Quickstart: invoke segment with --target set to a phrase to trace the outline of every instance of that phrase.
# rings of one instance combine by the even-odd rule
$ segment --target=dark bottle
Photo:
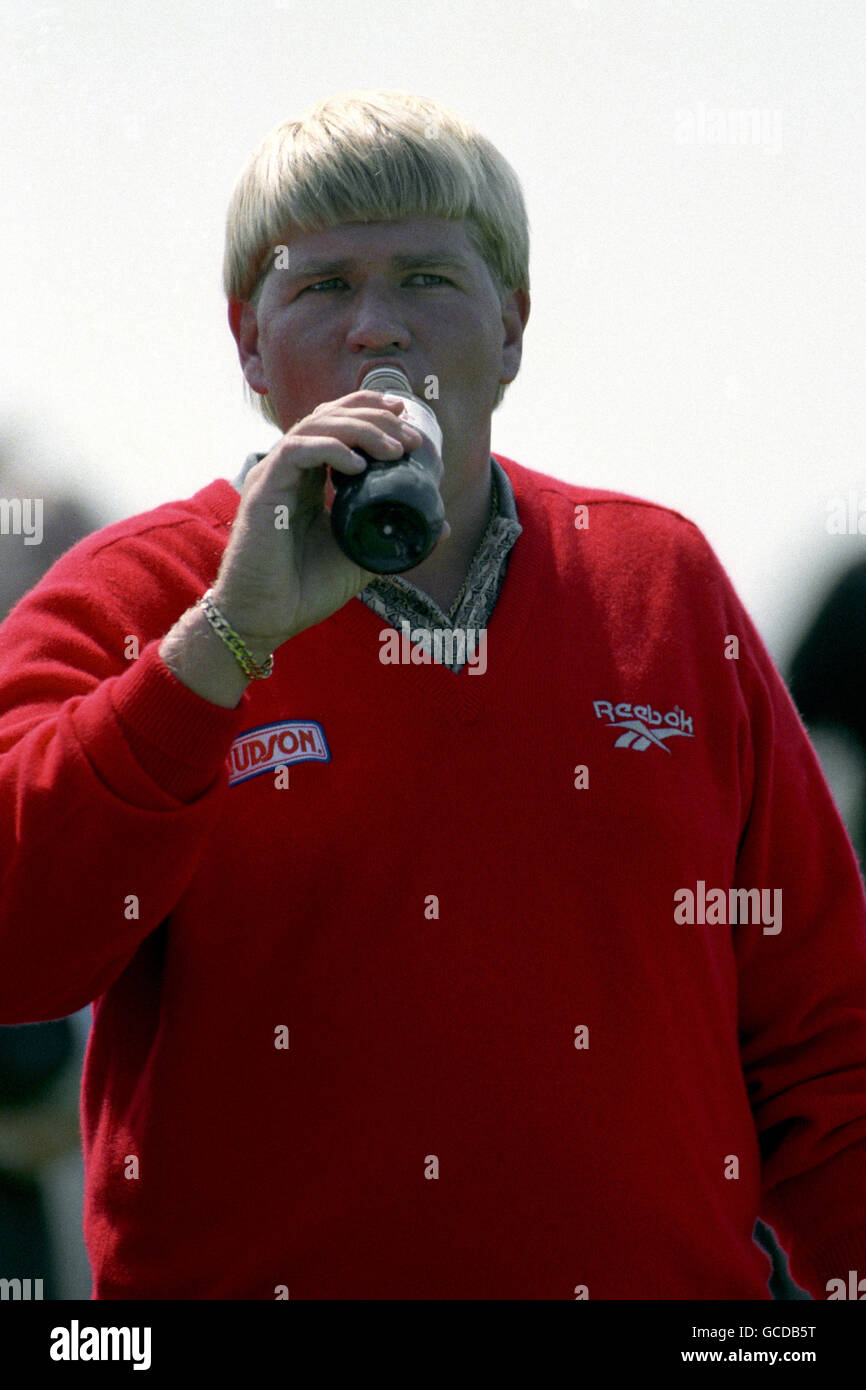
[[[359,448],[368,465],[364,474],[348,476],[332,469],[331,476],[335,491],[331,514],[332,533],[343,552],[365,570],[381,574],[405,572],[420,564],[431,552],[440,536],[445,518],[439,483],[443,473],[441,428],[431,408],[413,394],[408,378],[397,368],[385,367],[371,369],[358,388],[405,397],[405,417],[422,435],[422,443],[396,461],[375,460]]]

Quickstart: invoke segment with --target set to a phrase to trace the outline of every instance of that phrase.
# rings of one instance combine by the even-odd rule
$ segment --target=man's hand
[[[268,455],[251,469],[245,480],[242,502],[214,586],[213,601],[254,653],[271,652],[298,633],[330,616],[360,591],[374,577],[347,558],[332,537],[329,515],[324,505],[326,464],[346,475],[362,474],[367,463],[352,451],[357,446],[376,459],[395,461],[421,441],[420,433],[399,417],[403,402],[388,404],[379,392],[360,391],[321,405],[291,428]]]
[[[265,458],[247,473],[241,502],[213,589],[213,601],[259,663],[292,637],[330,616],[358,593],[374,577],[346,557],[332,536],[325,498],[326,464],[346,475],[362,474],[367,462],[352,450],[360,447],[372,458],[395,461],[421,441],[420,433],[399,417],[403,401],[388,403],[380,392],[360,391],[321,405],[291,428]],[[160,659],[181,683],[211,703],[226,708],[237,707],[250,681],[228,648],[210,627],[199,606],[186,611],[159,644]],[[451,531],[446,522],[443,537]]]

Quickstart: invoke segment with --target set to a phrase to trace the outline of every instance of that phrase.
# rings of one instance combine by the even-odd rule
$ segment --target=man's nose
[[[347,344],[352,347],[397,344],[407,346],[410,337],[404,314],[399,307],[397,290],[373,285],[366,287],[353,297],[347,333]]]

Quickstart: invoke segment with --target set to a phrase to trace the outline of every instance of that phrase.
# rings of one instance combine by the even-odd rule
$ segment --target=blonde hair
[[[517,289],[529,290],[529,225],[521,186],[513,169],[492,143],[448,108],[409,91],[351,91],[329,97],[271,131],[250,157],[233,192],[227,212],[223,281],[226,297],[256,303],[274,249],[290,229],[312,231],[356,221],[389,221],[411,216],[437,216],[463,221],[469,240],[487,266],[501,300]],[[246,391],[267,419],[278,425],[269,397]],[[501,403],[506,387],[500,384],[492,409]]]

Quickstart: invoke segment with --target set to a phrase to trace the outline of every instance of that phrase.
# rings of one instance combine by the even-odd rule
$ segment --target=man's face
[[[486,265],[472,245],[462,224],[445,218],[415,217],[393,222],[350,223],[310,233],[295,233],[285,239],[287,268],[280,268],[275,256],[256,307],[234,303],[229,311],[247,381],[255,390],[267,392],[284,431],[324,402],[356,392],[363,367],[383,359],[402,364],[414,391],[431,406],[442,428],[445,469],[443,496],[458,490],[471,473],[486,465],[490,443],[490,417],[498,384],[510,382],[519,370],[523,328],[529,313],[529,295],[517,291],[502,304]],[[411,266],[399,261],[412,256]]]

